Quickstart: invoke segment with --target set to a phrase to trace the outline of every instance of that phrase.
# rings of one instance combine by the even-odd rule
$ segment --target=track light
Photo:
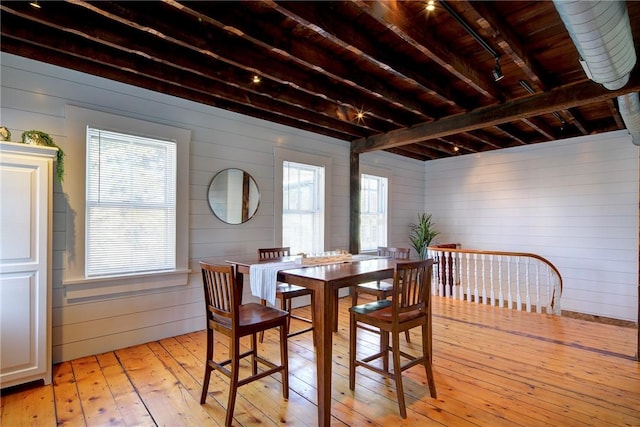
[[[496,56],[495,60],[495,64],[494,68],[492,72],[492,75],[495,81],[497,82],[503,79],[505,77],[504,76],[501,69],[498,56]]]

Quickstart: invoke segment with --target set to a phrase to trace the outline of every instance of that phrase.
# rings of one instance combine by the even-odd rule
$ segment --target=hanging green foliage
[[[30,130],[22,133],[21,142],[29,144],[34,144],[58,148],[56,162],[56,175],[59,182],[63,182],[64,172],[64,158],[65,154],[61,148],[55,144],[51,136],[45,132],[34,130]]]

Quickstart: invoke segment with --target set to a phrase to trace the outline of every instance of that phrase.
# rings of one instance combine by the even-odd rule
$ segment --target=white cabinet
[[[53,162],[58,149],[17,143],[1,142],[0,147],[0,387],[2,388],[42,379],[46,385],[51,382],[51,234]]]

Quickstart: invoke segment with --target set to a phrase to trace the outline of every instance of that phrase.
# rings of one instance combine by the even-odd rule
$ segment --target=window
[[[329,245],[330,213],[327,207],[327,189],[330,188],[332,158],[275,147],[274,152],[275,168],[274,172],[275,178],[274,210],[275,216],[275,246],[289,246],[293,254],[302,252],[307,253],[323,252]]]
[[[87,178],[86,215],[86,277],[173,270],[176,265],[175,253],[176,227],[176,142],[148,138],[100,129],[87,127]]]
[[[387,198],[388,178],[366,174],[361,174],[360,227],[360,247],[361,251],[369,251],[376,250],[378,246],[387,246]]]
[[[282,226],[282,238],[283,246],[290,246],[292,253],[314,253],[324,251],[323,229],[324,225],[324,207],[323,198],[324,171],[323,167],[286,161],[283,164],[283,203]]]
[[[63,185],[66,204],[64,225],[66,236],[66,242],[63,253],[63,282],[67,299],[106,297],[110,295],[142,291],[187,284],[189,268],[189,157],[190,131],[162,124],[71,106],[65,108],[67,127],[67,138],[62,147],[65,151],[66,178]]]

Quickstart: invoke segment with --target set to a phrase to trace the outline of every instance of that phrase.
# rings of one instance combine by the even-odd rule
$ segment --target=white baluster
[[[474,302],[478,303],[480,296],[478,285],[479,280],[478,275],[478,257],[475,253],[473,257],[474,261]]]
[[[535,267],[536,280],[535,281],[536,295],[536,299],[535,303],[536,307],[536,312],[538,313],[542,313],[542,306],[540,298],[540,263],[536,262]]]
[[[459,275],[458,273],[457,280],[458,278],[459,297],[462,301],[464,298],[464,284],[462,280],[463,280],[463,256],[462,252],[457,254],[458,269]]]
[[[471,288],[470,267],[471,262],[470,259],[471,254],[468,253],[466,254],[467,262],[467,301],[471,301],[472,297]]]
[[[496,305],[495,293],[494,291],[495,287],[494,280],[494,257],[493,255],[489,255],[490,277],[490,293],[491,305]]]
[[[487,298],[486,285],[486,269],[485,254],[481,254],[482,272],[482,302],[485,304],[489,303],[488,302]]]
[[[445,294],[443,277],[443,273],[441,270],[442,263],[440,262],[441,260],[442,252],[436,252],[438,255],[438,263],[437,267],[438,273],[438,283],[439,295],[442,296],[446,296]]]
[[[505,304],[504,299],[503,287],[502,274],[502,255],[498,255],[498,286],[499,292],[498,299],[499,297],[498,305],[503,308]]]
[[[459,263],[459,261],[457,261],[458,253],[451,253],[451,269],[452,275],[451,273],[452,279],[452,296],[455,298],[458,292],[457,270],[457,266]]]
[[[435,264],[432,270],[432,284],[436,284],[435,285],[431,287],[431,291],[432,295],[440,295],[438,279],[438,266],[436,265]],[[436,254],[434,251],[428,250],[428,258],[433,259],[435,258],[435,254]]]
[[[525,264],[525,286],[526,292],[525,297],[526,309],[527,313],[532,311],[531,306],[530,289],[529,274],[530,262],[530,258],[525,256],[524,260]]]
[[[506,258],[508,258],[507,267],[507,275],[508,297],[508,308],[511,309],[513,308],[513,298],[512,294],[511,277],[511,265],[513,257],[510,256]]]
[[[521,283],[520,274],[520,259],[519,255],[516,259],[516,295],[517,311],[521,311],[522,307],[522,303],[520,287],[520,281]]]
[[[442,252],[442,253],[444,257],[443,261],[444,267],[444,277],[445,295],[448,297],[452,296],[451,295],[451,290],[452,292],[451,284],[449,278],[450,265],[449,264],[449,254],[445,251],[446,252]]]

